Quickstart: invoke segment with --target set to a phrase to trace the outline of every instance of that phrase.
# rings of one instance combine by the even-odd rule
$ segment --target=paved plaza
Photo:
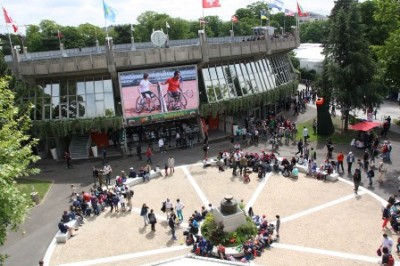
[[[165,215],[160,210],[161,204],[167,197],[174,201],[179,197],[185,205],[183,213],[186,220],[193,212],[210,203],[217,206],[225,194],[232,194],[238,200],[243,199],[246,207],[253,206],[255,213],[266,216],[269,222],[274,222],[275,214],[280,214],[282,222],[279,242],[252,262],[256,265],[287,265],[294,261],[296,265],[374,265],[379,260],[376,256],[375,251],[380,242],[382,233],[379,220],[382,200],[364,188],[357,197],[354,193],[352,183],[344,179],[334,183],[320,181],[303,175],[297,180],[286,178],[279,174],[268,173],[266,178],[259,180],[253,172],[250,183],[244,185],[242,177],[232,177],[231,171],[219,172],[216,167],[203,168],[201,164],[180,165],[172,176],[160,177],[133,187],[135,192],[133,203],[134,207],[133,212],[111,213],[107,210],[97,217],[89,218],[85,225],[81,227],[76,236],[68,240],[66,244],[56,244],[49,265],[141,265],[156,262],[189,253],[190,248],[185,246],[182,232],[187,228],[183,224],[177,231],[178,241],[172,241]],[[138,215],[143,202],[155,210],[159,221],[156,226],[156,232],[152,232],[149,227],[144,226],[142,217]]]
[[[42,203],[31,210],[20,232],[9,232],[6,244],[0,248],[2,253],[10,254],[5,265],[32,266],[43,258],[46,265],[143,265],[189,254],[189,248],[184,245],[182,235],[185,225],[177,231],[178,241],[172,241],[164,214],[160,211],[161,203],[168,197],[174,202],[179,197],[185,205],[184,214],[185,220],[196,210],[211,203],[216,207],[226,194],[233,194],[237,201],[243,199],[246,206],[252,206],[257,214],[265,214],[270,222],[274,222],[275,215],[279,214],[282,220],[280,241],[251,263],[258,265],[376,265],[379,259],[376,255],[376,251],[382,240],[381,221],[381,206],[390,194],[397,193],[400,170],[398,166],[400,143],[400,127],[393,124],[389,136],[393,147],[392,158],[393,164],[385,164],[388,170],[384,184],[361,189],[358,197],[354,195],[351,181],[346,174],[336,183],[324,182],[302,176],[296,181],[272,174],[259,181],[253,173],[251,183],[245,185],[239,177],[232,177],[230,169],[220,174],[215,167],[203,169],[201,164],[202,156],[201,145],[197,145],[191,150],[168,150],[166,154],[155,153],[152,164],[163,166],[170,155],[175,158],[176,170],[173,176],[157,178],[134,187],[134,210],[130,213],[109,213],[107,209],[99,217],[89,218],[85,225],[65,244],[52,245],[52,240],[57,230],[57,225],[63,210],[67,209],[70,191],[70,184],[75,184],[78,191],[87,190],[92,186],[92,166],[100,167],[101,161],[97,159],[74,162],[74,169],[65,169],[65,162],[55,162],[49,159],[41,160],[38,164],[41,172],[36,178],[55,181]],[[158,215],[157,231],[152,234],[149,228],[143,226],[143,222],[138,212],[143,203],[147,203]],[[109,160],[115,174],[132,166],[137,169],[144,164],[135,157],[114,157]],[[210,142],[210,156],[215,157],[218,151],[232,148],[227,139]],[[398,104],[387,102],[378,113],[377,121],[382,120],[381,115],[389,114],[395,119],[398,112]],[[293,118],[290,113],[285,114],[289,119],[299,122],[314,118],[317,110],[310,106],[305,113]],[[279,148],[280,156],[291,158],[296,150],[296,145],[284,145]],[[346,144],[335,146],[335,152],[342,150],[346,154],[351,150],[359,159],[363,152]],[[267,149],[271,146],[261,142],[258,147],[244,145],[245,150],[251,152],[259,152]],[[317,145],[313,144],[317,151],[318,163],[321,163],[326,151],[324,142]],[[367,186],[367,179],[363,174],[363,182]],[[393,235],[391,239],[396,240],[398,235]]]

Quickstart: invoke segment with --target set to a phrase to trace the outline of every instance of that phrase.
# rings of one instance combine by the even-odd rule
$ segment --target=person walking
[[[175,161],[173,157],[171,155],[168,159],[168,166],[170,170],[170,171],[171,176],[174,172],[174,167]]]
[[[64,154],[64,158],[66,161],[67,165],[67,169],[71,169],[73,168],[70,155],[68,152],[65,152]]]
[[[354,154],[350,151],[347,156],[346,159],[348,168],[347,168],[349,176],[350,174],[351,176],[352,168],[352,164],[354,163],[355,159]]]
[[[367,177],[369,178],[369,186],[372,186],[373,184],[372,178],[373,180],[375,173],[374,175],[374,171],[373,166],[371,166],[367,173]]]
[[[387,224],[389,222],[390,218],[390,210],[392,205],[390,203],[386,205],[386,208],[384,208],[382,214],[382,218],[383,222],[382,227],[383,230],[388,229]]]
[[[142,206],[140,214],[140,216],[142,216],[144,220],[144,226],[147,226],[149,221],[148,216],[148,211],[149,207],[148,207],[145,202]]]
[[[165,212],[167,216],[168,219],[171,215],[173,205],[169,198],[167,198],[165,202]]]
[[[92,174],[94,185],[95,186],[97,186],[98,176],[99,178],[99,173],[98,169],[94,166],[92,168]]]
[[[309,137],[308,130],[308,128],[304,126],[303,131],[304,145],[307,145],[308,143],[307,141]]]
[[[151,226],[151,230],[154,231],[156,231],[155,226],[155,225],[157,222],[156,215],[155,217],[154,211],[155,210],[151,209],[149,214],[148,215],[148,219]]]
[[[378,182],[381,184],[383,184],[384,180],[382,179],[384,179],[384,175],[386,171],[386,168],[385,170],[383,162],[380,162],[378,169],[379,174],[378,177]]]
[[[276,217],[277,219],[275,228],[276,232],[276,237],[279,238],[280,223],[281,222],[280,219],[280,215],[276,215]]]
[[[361,169],[357,166],[354,173],[353,177],[354,189],[356,195],[357,195],[359,186],[360,186],[361,180]]]
[[[166,153],[164,140],[161,136],[158,142],[159,147],[160,151],[160,153]]]
[[[317,131],[317,120],[315,119],[314,118],[312,126],[313,130],[313,134],[316,135]]]
[[[182,211],[185,206],[183,203],[181,203],[180,199],[177,199],[177,201],[175,205],[176,213],[177,211],[177,216],[181,223],[182,221],[183,223],[183,216]]]
[[[174,215],[171,215],[168,219],[168,224],[171,230],[172,240],[177,240],[175,233],[175,226]]]
[[[383,237],[382,243],[380,247],[381,248],[387,247],[386,248],[388,249],[389,253],[390,254],[392,250],[393,244],[393,242],[391,238],[385,233],[384,232]]]
[[[297,144],[298,152],[294,154],[296,154],[296,156],[299,152],[302,157],[303,153],[303,141],[301,138]]]
[[[151,158],[153,155],[153,153],[151,149],[150,145],[149,145],[146,152],[147,162],[147,163],[152,164],[152,162]]]

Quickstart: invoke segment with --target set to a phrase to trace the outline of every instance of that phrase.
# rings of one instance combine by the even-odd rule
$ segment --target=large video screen
[[[188,116],[194,116],[198,113],[199,99],[197,73],[197,67],[193,65],[191,66],[185,66],[165,68],[140,70],[119,73],[119,79],[121,91],[122,105],[124,117],[127,124],[130,125],[160,120],[165,120]],[[175,71],[179,71],[181,76],[170,83],[164,84],[168,79],[173,78]],[[145,73],[148,74],[147,82],[143,81]],[[176,90],[177,86],[180,89]]]

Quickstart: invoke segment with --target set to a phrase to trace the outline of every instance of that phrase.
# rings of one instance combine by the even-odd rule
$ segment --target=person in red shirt
[[[340,170],[340,166],[342,170],[343,173],[344,171],[343,163],[344,159],[344,154],[341,152],[340,151],[337,157],[338,164],[337,165],[337,169],[339,173]]]
[[[164,85],[168,84],[168,87],[167,92],[171,97],[175,98],[179,97],[179,94],[181,90],[180,73],[179,71],[175,71],[174,74],[174,76],[166,80],[166,81],[160,84]]]

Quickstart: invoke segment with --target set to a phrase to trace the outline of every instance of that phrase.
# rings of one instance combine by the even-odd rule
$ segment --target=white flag
[[[170,26],[166,20],[166,28],[170,28]]]

